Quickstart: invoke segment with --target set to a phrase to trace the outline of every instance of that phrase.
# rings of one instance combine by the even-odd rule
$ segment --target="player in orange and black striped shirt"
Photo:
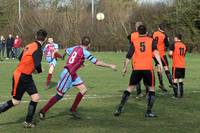
[[[182,35],[180,34],[176,34],[178,35],[175,35],[174,39],[175,43],[170,47],[169,56],[172,57],[172,63],[173,61],[172,68],[172,74],[174,86],[173,88],[174,92],[174,97],[177,97],[178,95],[178,86],[179,84],[180,97],[183,97],[184,88],[183,87],[183,80],[185,76],[185,60],[186,50],[187,52],[186,45],[181,41],[182,39]]]
[[[156,38],[158,39],[157,48],[159,52],[161,59],[163,67],[164,67],[165,73],[168,79],[170,86],[171,88],[173,85],[172,78],[171,74],[169,70],[169,65],[166,54],[165,55],[166,49],[170,48],[169,47],[169,44],[168,37],[164,30],[165,29],[165,25],[164,24],[160,24],[158,28],[158,31],[156,31],[153,33],[153,37],[154,39]],[[167,90],[164,86],[163,82],[162,73],[158,73],[160,72],[156,73],[158,74],[159,82],[159,88],[165,92],[167,92]],[[157,62],[154,57],[155,62],[156,62],[156,66],[160,65]]]
[[[30,103],[29,104],[28,111],[25,122],[24,123],[24,127],[29,128],[36,126],[32,123],[33,117],[35,113],[36,107],[39,100],[39,95],[37,91],[37,89],[34,82],[32,78],[32,75],[36,70],[38,74],[42,72],[41,63],[43,53],[41,48],[43,43],[46,39],[47,33],[45,30],[39,30],[37,33],[37,39],[36,41],[29,44],[25,47],[19,58],[20,62],[15,70],[13,75],[12,92],[12,99],[6,102],[0,106],[0,113],[6,111],[12,107],[16,105],[20,104],[20,102],[24,93],[26,92],[30,95],[31,99]]]
[[[133,44],[133,41],[139,38],[138,27],[144,24],[140,21],[138,21],[137,23],[136,21],[135,27],[136,31],[132,32],[131,34],[127,36],[128,41],[129,39],[130,44]],[[137,99],[144,96],[141,89],[141,83],[138,83],[137,87],[136,85],[137,94],[136,99]],[[145,84],[146,92],[147,93],[148,92],[148,88]]]
[[[155,117],[156,115],[151,112],[154,103],[155,95],[155,87],[154,89],[155,84],[152,60],[152,56],[154,55],[158,62],[161,64],[161,61],[159,54],[157,50],[157,40],[153,40],[152,38],[147,36],[146,31],[146,27],[142,25],[138,27],[139,36],[138,39],[134,40],[132,46],[131,44],[125,60],[123,71],[124,75],[127,71],[128,63],[129,63],[131,58],[132,58],[132,68],[133,70],[131,75],[129,84],[128,88],[124,92],[119,106],[114,114],[115,116],[119,116],[121,113],[123,108],[129,97],[131,93],[135,88],[138,83],[143,79],[143,80],[147,86],[148,84],[149,91],[147,95],[147,110],[145,116],[148,117]],[[160,64],[160,72],[164,68]]]

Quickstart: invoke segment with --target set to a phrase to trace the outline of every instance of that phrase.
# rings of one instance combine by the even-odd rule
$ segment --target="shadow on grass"
[[[22,117],[20,118],[16,121],[14,122],[13,120],[12,122],[0,123],[0,126],[6,126],[14,124],[22,123],[26,120],[24,119],[26,118]]]

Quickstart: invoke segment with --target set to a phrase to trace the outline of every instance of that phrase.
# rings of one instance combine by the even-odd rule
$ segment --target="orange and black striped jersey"
[[[157,39],[158,40],[157,47],[158,50],[161,57],[163,57],[165,54],[165,48],[168,48],[169,46],[168,36],[163,32],[159,31],[157,31],[153,33],[153,39]]]
[[[24,49],[19,58],[20,62],[17,67],[17,70],[24,74],[29,75],[31,75],[36,69],[38,73],[42,72],[41,65],[42,58],[43,54],[40,42],[36,41],[35,42],[28,44]]]
[[[172,67],[177,68],[185,68],[185,57],[187,49],[185,44],[183,42],[179,41],[175,42],[170,48],[171,51],[173,51],[173,56],[172,54],[173,62]]]
[[[129,50],[127,54],[126,58],[131,59],[132,57],[132,64],[133,70],[152,70],[153,68],[152,59],[153,51],[157,49],[156,44],[157,46],[157,41],[152,39],[151,37],[143,36],[139,36],[137,39],[133,40],[132,45],[130,45]]]

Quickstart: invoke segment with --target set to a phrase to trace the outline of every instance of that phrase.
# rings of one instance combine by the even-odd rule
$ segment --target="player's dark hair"
[[[88,36],[84,36],[81,40],[82,45],[87,46],[91,43],[89,42],[91,42],[89,37]]]
[[[45,30],[41,29],[37,31],[37,35],[36,39],[40,41],[44,41],[47,36],[47,32]]]
[[[146,26],[142,25],[141,24],[138,28],[138,33],[141,35],[145,35],[147,32]]]
[[[176,37],[180,40],[182,40],[182,34],[178,33],[179,34],[175,34],[175,38]]]
[[[161,24],[160,23],[158,27],[162,30],[164,31],[165,29],[165,25],[166,24],[162,23]]]

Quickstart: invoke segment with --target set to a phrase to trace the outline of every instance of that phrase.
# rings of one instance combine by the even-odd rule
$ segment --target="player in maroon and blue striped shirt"
[[[116,70],[116,66],[112,64],[107,64],[103,62],[98,60],[93,56],[90,53],[87,49],[90,47],[90,38],[88,37],[83,37],[80,45],[74,46],[76,47],[67,48],[65,51],[67,55],[69,55],[68,59],[67,60],[66,65],[60,76],[60,79],[57,86],[57,94],[51,98],[47,104],[41,109],[40,114],[40,118],[43,119],[45,118],[45,113],[57,102],[61,99],[62,99],[65,93],[73,86],[74,86],[79,89],[80,92],[78,93],[72,106],[70,110],[71,113],[74,117],[79,118],[80,118],[80,116],[77,112],[76,110],[83,96],[86,94],[87,90],[87,89],[84,83],[81,79],[76,73],[78,69],[82,66],[85,60],[88,60],[97,66],[106,67]]]

